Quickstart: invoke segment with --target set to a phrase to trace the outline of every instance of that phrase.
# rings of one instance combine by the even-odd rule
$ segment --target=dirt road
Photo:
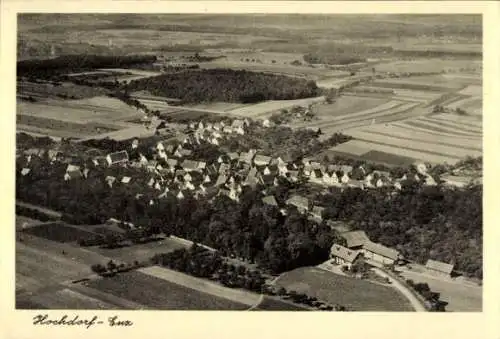
[[[375,267],[371,269],[377,274],[383,277],[384,277],[388,278],[394,288],[398,289],[410,302],[414,309],[418,312],[426,312],[426,309],[419,299],[415,297],[411,291],[405,286],[384,272],[380,269]]]

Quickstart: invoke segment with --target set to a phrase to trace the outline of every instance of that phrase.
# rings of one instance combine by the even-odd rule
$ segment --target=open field
[[[198,278],[179,272],[170,269],[157,266],[150,267],[139,269],[140,272],[173,283],[189,288],[202,293],[209,294],[214,296],[250,306],[256,305],[260,299],[260,295],[250,292],[238,289],[232,289],[210,281]]]
[[[56,255],[52,251],[48,251],[42,247],[37,247],[20,242],[16,242],[16,290],[27,290],[32,291],[52,285],[58,284],[64,281],[82,278],[91,274],[90,267],[84,263],[76,261],[68,256],[64,256],[60,254]]]
[[[31,97],[37,100],[44,101],[48,99],[57,99],[61,96],[69,97],[74,99],[98,96],[108,93],[108,90],[98,87],[83,86],[65,82],[60,85],[56,86],[50,83],[37,83],[26,81],[19,81],[17,84],[17,95],[26,98]]]
[[[340,116],[353,114],[357,112],[364,111],[371,108],[375,107],[379,107],[384,104],[388,102],[388,100],[383,98],[365,97],[360,97],[348,95],[344,95],[336,99],[332,104],[317,105],[314,109],[316,117],[323,118],[327,119],[328,117],[335,116]]]
[[[399,78],[379,79],[373,82],[373,84],[392,86],[396,88],[421,89],[438,91],[449,90],[455,90],[460,89],[472,83],[476,84],[480,84],[481,82],[480,74],[464,75],[460,78],[461,73],[452,73],[448,74],[429,75],[419,76],[414,76],[406,78]]]
[[[267,101],[260,103],[246,106],[228,111],[228,113],[239,116],[253,118],[264,118],[268,117],[281,109],[286,109],[290,108],[294,106],[307,106],[311,104],[324,101],[324,97],[317,97],[315,98],[311,98],[292,100],[275,100]]]
[[[79,241],[77,240],[82,239],[89,239],[94,238],[97,234],[92,232],[86,231],[80,228],[74,227],[70,225],[60,222],[56,222],[52,223],[45,223],[41,225],[35,227],[31,227],[24,230],[24,232],[32,235],[44,238],[49,240],[66,243]]]
[[[238,70],[246,70],[255,72],[259,72],[277,74],[295,77],[305,78],[311,80],[320,80],[324,78],[329,78],[338,76],[339,72],[334,70],[330,70],[323,68],[316,68],[305,66],[298,66],[278,64],[265,64],[249,62],[233,61],[228,61],[224,59],[201,64],[199,68],[205,69],[224,68]]]
[[[418,103],[410,102],[406,102],[393,100],[376,107],[362,111],[340,116],[331,117],[327,120],[319,121],[314,121],[292,126],[294,127],[321,128],[321,131],[324,133],[322,137],[326,138],[333,133],[351,128],[384,122],[398,120],[414,116],[418,116],[422,114],[418,108]]]
[[[465,284],[456,281],[436,278],[429,275],[405,270],[402,274],[406,279],[411,279],[416,282],[428,283],[428,284],[432,291],[440,293],[440,299],[448,303],[445,310],[453,312],[480,312],[482,309],[482,287]]]
[[[96,126],[92,124],[82,123],[76,123],[65,121],[48,118],[39,117],[31,115],[27,115],[17,114],[17,123],[23,125],[32,126],[37,128],[46,129],[52,130],[56,132],[60,131],[65,132],[72,132],[75,136],[82,135],[84,136],[91,135],[113,131],[112,129],[106,126]]]
[[[432,73],[452,71],[459,71],[460,69],[475,68],[480,72],[482,65],[482,61],[464,59],[460,60],[452,59],[448,60],[436,58],[436,59],[427,58],[425,59],[406,61],[394,61],[386,63],[382,63],[375,66],[376,72],[400,72],[404,73],[408,72],[423,73]]]
[[[248,308],[248,305],[233,302],[229,300],[217,297],[204,293],[158,278],[136,271],[132,271],[109,278],[94,280],[87,283],[86,286],[135,302],[157,309],[172,310],[243,310]]]
[[[342,276],[331,272],[309,267],[304,267],[285,273],[277,280],[276,284],[285,288],[290,291],[295,291],[319,298],[333,304],[338,304],[343,305],[354,311],[411,311],[412,309],[409,303],[406,299],[390,286],[383,286],[366,281]]]
[[[103,96],[76,100],[48,100],[44,102],[31,103],[25,102],[18,103],[17,112],[19,114],[54,119],[71,122],[76,122],[111,120],[110,121],[125,117],[134,116],[138,114],[137,110],[124,103],[117,99]],[[111,122],[109,125],[114,126]]]
[[[136,260],[140,261],[147,261],[156,254],[170,252],[187,246],[171,238],[166,238],[164,239],[143,244],[134,244],[134,245],[121,248],[108,249],[100,248],[92,248],[92,250],[109,257],[131,263]]]
[[[332,153],[347,156],[351,155],[357,158],[373,160],[373,151],[391,154],[396,157],[406,157],[421,161],[427,161],[431,163],[441,163],[446,162],[452,164],[468,156],[480,156],[482,152],[482,125],[481,120],[473,116],[463,116],[451,114],[437,114],[385,124],[377,124],[345,130],[344,133],[352,136],[356,139],[332,148]],[[382,158],[386,157],[379,154]]]

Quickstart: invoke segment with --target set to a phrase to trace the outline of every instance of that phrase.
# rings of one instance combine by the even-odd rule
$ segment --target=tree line
[[[125,55],[117,56],[89,55],[80,54],[76,55],[66,55],[50,59],[35,59],[21,60],[17,62],[17,76],[33,76],[37,78],[45,78],[66,73],[86,71],[99,68],[125,68],[142,64],[149,64],[156,61],[156,56],[152,55]]]

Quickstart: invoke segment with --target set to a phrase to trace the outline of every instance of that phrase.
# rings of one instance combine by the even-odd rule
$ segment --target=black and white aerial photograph
[[[15,304],[17,310],[128,310],[389,312],[481,312],[483,308],[483,95],[483,18],[481,14],[228,14],[18,13],[17,18],[15,201]]]

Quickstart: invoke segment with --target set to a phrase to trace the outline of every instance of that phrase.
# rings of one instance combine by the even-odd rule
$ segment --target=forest
[[[95,55],[85,55],[66,55],[50,59],[36,59],[22,60],[17,62],[17,76],[23,76],[39,78],[50,78],[67,73],[87,71],[100,68],[124,68],[144,64],[150,64],[156,61],[156,56],[146,55],[109,56]]]
[[[216,101],[231,102],[253,103],[268,100],[288,100],[312,97],[320,95],[320,90],[313,81],[279,75],[259,73],[241,70],[219,69],[211,69],[209,70],[189,70],[181,73],[163,74],[158,76],[131,81],[126,87],[126,91],[131,92],[143,90],[149,91],[152,95],[182,99],[185,103],[202,102],[212,102]]]

